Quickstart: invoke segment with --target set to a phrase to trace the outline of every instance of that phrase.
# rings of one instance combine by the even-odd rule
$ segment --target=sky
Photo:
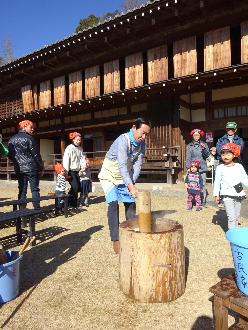
[[[124,0],[0,0],[0,54],[4,39],[11,39],[13,46],[14,56],[18,58],[64,38],[74,33],[80,19],[86,17],[91,14],[98,16],[121,8]]]

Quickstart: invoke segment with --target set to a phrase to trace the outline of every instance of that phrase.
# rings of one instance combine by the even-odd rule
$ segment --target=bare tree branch
[[[13,52],[13,45],[11,40],[7,38],[3,41],[2,46],[2,57],[4,61],[5,62],[7,63],[13,61],[15,58]]]

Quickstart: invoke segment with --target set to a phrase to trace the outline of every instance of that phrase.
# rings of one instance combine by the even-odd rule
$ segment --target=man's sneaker
[[[196,208],[196,211],[201,211],[203,209],[201,208]]]

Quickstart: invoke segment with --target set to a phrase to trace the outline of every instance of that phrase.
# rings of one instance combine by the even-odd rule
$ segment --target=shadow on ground
[[[41,281],[55,272],[59,266],[73,259],[77,253],[91,238],[93,234],[101,230],[103,226],[99,225],[97,226],[93,226],[82,232],[73,233],[59,238],[53,241],[33,247],[32,249],[25,252],[21,265],[21,282],[20,293],[25,292],[24,297],[0,327],[0,328],[4,328],[10,321],[29,297]],[[44,230],[43,230],[38,233],[38,237],[41,241],[45,241],[51,238],[51,230],[49,234]],[[65,228],[57,228],[53,227],[52,230],[53,234],[57,234],[66,230]]]
[[[97,232],[101,230],[104,226],[99,225],[91,227],[84,231],[70,234],[64,236],[52,241],[45,244],[38,245],[34,247],[30,250],[25,253],[21,266],[21,280],[21,292],[25,291],[41,282],[45,278],[49,276],[55,272],[59,266],[73,259],[81,248],[90,240],[92,235]]]
[[[90,198],[89,204],[96,204],[100,203],[105,202],[105,197],[103,196],[90,196],[89,200]]]
[[[214,330],[213,321],[213,319],[208,316],[203,315],[198,317],[191,328],[191,330]]]
[[[186,246],[185,249],[185,282],[187,286],[187,282],[188,272],[189,266],[190,252],[188,248]]]
[[[219,209],[221,210],[217,210],[215,215],[213,216],[212,223],[216,225],[219,225],[225,233],[228,229],[228,222],[225,210]]]
[[[46,241],[68,230],[68,229],[61,227],[55,226],[51,226],[53,227],[46,228],[39,231],[36,231],[36,245],[38,245],[45,241]],[[13,235],[7,236],[3,238],[1,238],[1,243],[4,247],[6,249],[10,249],[19,245],[21,245],[21,244],[17,242],[17,239],[15,234]],[[25,239],[25,238],[24,234],[23,237],[23,243]]]

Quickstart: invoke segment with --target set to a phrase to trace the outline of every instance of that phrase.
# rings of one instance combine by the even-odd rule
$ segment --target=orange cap
[[[24,120],[20,122],[19,121],[18,127],[19,125],[19,129],[22,129],[30,125],[34,125],[32,124],[34,123],[28,120]]]
[[[57,175],[59,174],[64,170],[65,170],[61,163],[58,163],[58,162],[54,165],[54,169]]]
[[[72,140],[76,137],[78,136],[81,137],[81,134],[77,132],[72,132],[70,133],[69,134],[69,139]]]
[[[239,157],[240,156],[240,152],[241,150],[240,146],[234,143],[228,143],[224,145],[221,148],[221,152],[228,151],[234,154],[235,157]]]

